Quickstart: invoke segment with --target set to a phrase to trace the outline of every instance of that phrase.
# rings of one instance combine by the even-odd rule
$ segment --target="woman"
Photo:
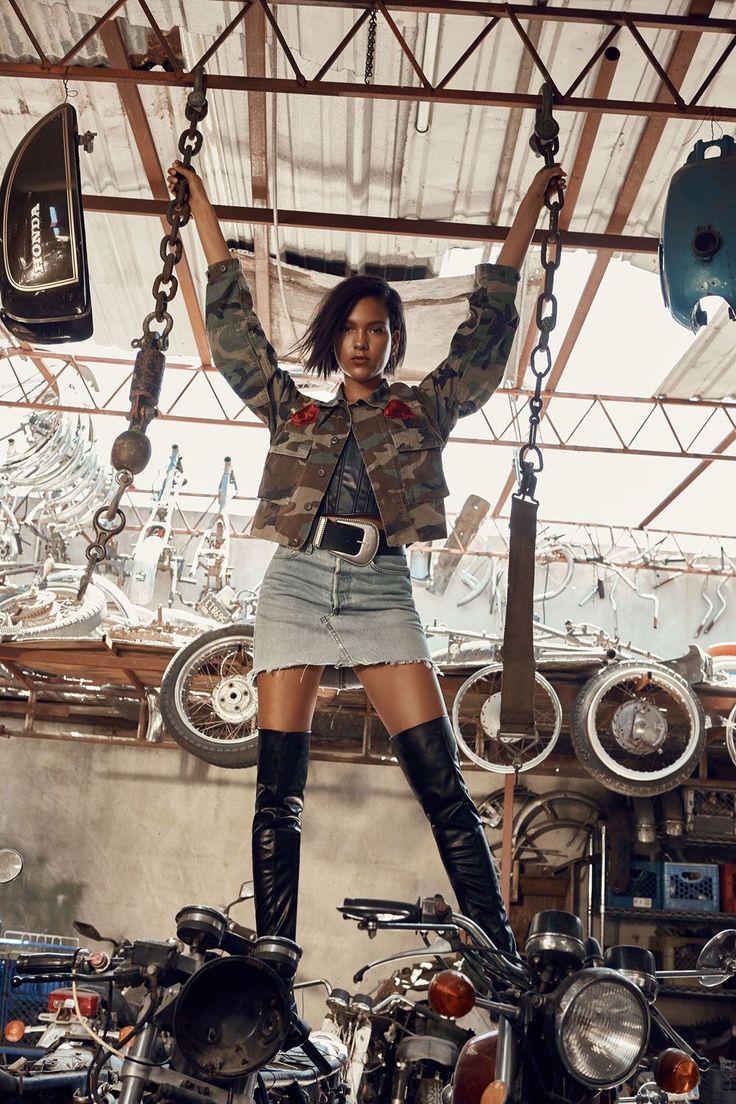
[[[538,171],[518,210],[496,264],[478,266],[470,316],[455,333],[447,359],[416,387],[388,381],[404,357],[406,342],[403,309],[398,293],[379,278],[352,276],[325,296],[301,344],[307,369],[325,377],[342,372],[342,385],[330,400],[309,399],[283,370],[259,323],[238,261],[232,259],[200,178],[176,161],[169,170],[169,189],[175,194],[180,173],[189,183],[191,207],[208,264],[207,326],[215,364],[233,389],[270,430],[271,442],[251,533],[279,544],[261,586],[255,634],[254,671],[257,675],[259,736],[256,807],[252,833],[257,933],[295,938],[301,816],[307,773],[310,730],[321,674],[326,664],[353,667],[391,739],[392,750],[428,819],[461,911],[475,921],[512,957],[516,950],[482,824],[460,773],[454,738],[422,627],[414,606],[404,544],[446,536],[441,452],[457,418],[477,411],[500,383],[516,329],[515,289],[550,180],[565,178],[559,165]]]

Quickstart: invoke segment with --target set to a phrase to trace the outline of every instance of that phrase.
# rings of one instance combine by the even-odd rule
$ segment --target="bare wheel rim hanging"
[[[736,705],[734,705],[729,714],[726,724],[726,746],[732,762],[736,765]]]
[[[0,637],[16,639],[44,639],[54,637],[79,637],[87,635],[100,624],[106,607],[106,597],[102,590],[95,586],[88,587],[82,599],[78,598],[76,581],[57,582],[47,587],[32,586],[0,601]]]
[[[571,732],[574,749],[583,766],[597,779],[614,791],[630,795],[652,796],[668,791],[690,776],[705,749],[705,720],[702,707],[684,680],[665,666],[631,661],[616,664],[601,671],[585,684],[577,696],[573,711]]]
[[[166,670],[161,683],[160,706],[165,728],[184,750],[210,764],[234,769],[255,765],[257,752],[257,690],[252,674],[253,631],[250,626],[234,625],[207,632],[176,653]]]
[[[502,735],[500,721],[501,697],[503,682],[503,664],[495,663],[482,668],[465,681],[458,691],[453,704],[452,723],[458,745],[471,761],[484,769],[501,774],[512,774],[532,769],[545,760],[557,743],[562,723],[562,709],[558,696],[550,684],[539,672],[535,672],[534,709],[534,734]]]

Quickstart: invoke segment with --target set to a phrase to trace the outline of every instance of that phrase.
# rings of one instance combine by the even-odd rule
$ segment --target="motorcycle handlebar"
[[[35,975],[52,973],[56,974],[61,973],[68,975],[72,970],[81,968],[83,961],[78,952],[64,953],[53,953],[45,952],[35,954],[19,955],[15,961],[15,967],[18,972],[29,975]]]

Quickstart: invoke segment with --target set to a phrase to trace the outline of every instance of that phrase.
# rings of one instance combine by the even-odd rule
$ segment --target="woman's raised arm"
[[[193,170],[185,168],[180,161],[174,161],[167,173],[167,185],[174,196],[178,187],[178,175],[183,176],[189,184],[189,201],[191,213],[194,219],[208,266],[232,259],[216,215],[201,179]]]
[[[558,163],[549,167],[544,167],[536,173],[526,194],[521,201],[496,263],[520,270],[529,247],[544,201],[545,191],[550,180],[559,178],[561,186],[565,187],[565,172]]]

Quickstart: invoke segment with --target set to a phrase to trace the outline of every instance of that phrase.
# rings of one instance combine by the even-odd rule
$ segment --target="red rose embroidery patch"
[[[411,420],[414,416],[410,407],[405,403],[397,399],[391,399],[387,404],[383,412],[386,417],[398,419],[405,421]]]
[[[293,424],[297,426],[303,426],[314,423],[317,419],[319,415],[319,408],[315,403],[311,403],[293,412],[290,419]]]

